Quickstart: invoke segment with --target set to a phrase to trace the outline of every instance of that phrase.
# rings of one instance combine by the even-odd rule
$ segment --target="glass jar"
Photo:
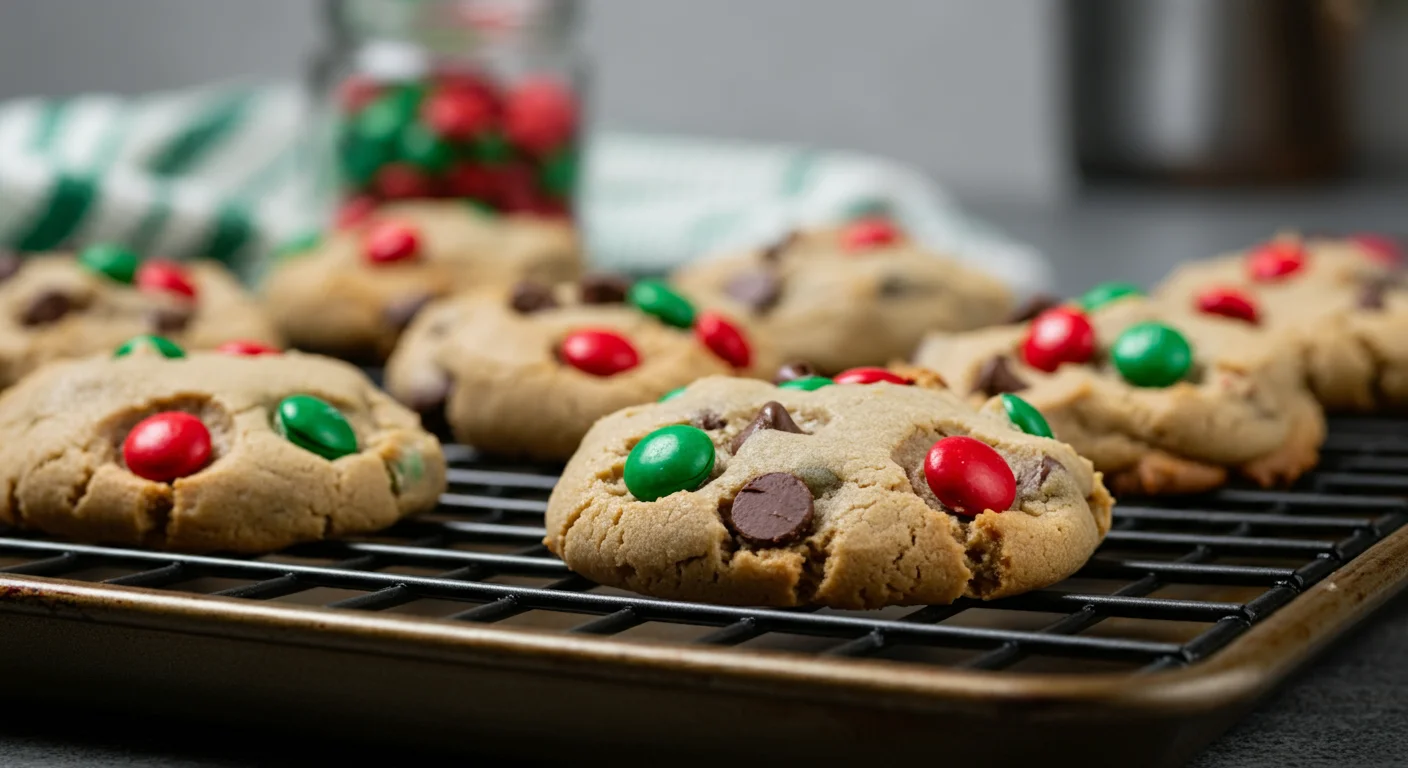
[[[327,214],[387,201],[423,198],[458,198],[487,211],[570,217],[574,208],[585,82],[573,0],[324,0],[330,44],[310,72],[319,116],[319,197]]]

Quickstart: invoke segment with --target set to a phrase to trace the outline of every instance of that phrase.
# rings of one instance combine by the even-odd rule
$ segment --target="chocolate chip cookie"
[[[48,365],[0,396],[0,523],[78,540],[189,551],[264,552],[299,542],[380,529],[408,514],[433,507],[445,486],[445,462],[438,442],[418,425],[417,417],[382,393],[355,367],[319,356],[267,353],[249,349],[188,354],[165,339],[142,338],[124,346],[121,352]]]
[[[1266,486],[1289,482],[1316,464],[1325,429],[1323,413],[1301,382],[1299,360],[1287,346],[1273,343],[1242,321],[1167,307],[1133,293],[1102,286],[1084,296],[1081,302],[1044,311],[1027,323],[961,333],[936,333],[927,338],[916,354],[915,363],[933,368],[976,402],[994,398],[985,408],[1011,410],[998,396],[1014,392],[1045,416],[1057,439],[1067,442],[1105,474],[1116,494],[1159,494],[1203,491],[1222,485],[1233,472]]]
[[[226,269],[214,262],[178,263],[140,259],[134,252],[115,246],[98,244],[75,254],[40,254],[22,260],[12,255],[0,255],[0,388],[6,387],[46,362],[109,350],[136,334],[160,334],[192,349],[209,349],[227,341],[246,340],[277,346],[281,339],[261,307]]]
[[[1309,386],[1327,409],[1334,411],[1361,411],[1408,406],[1408,277],[1398,251],[1379,238],[1303,238],[1289,233],[1244,252],[1189,263],[1173,272],[1157,290],[1159,296],[1188,310],[1228,316],[1271,335],[1292,337],[1304,367]]]
[[[924,250],[886,220],[864,219],[839,228],[797,232],[770,247],[752,252],[709,259],[682,268],[674,278],[681,291],[706,307],[717,307],[743,320],[756,336],[770,340],[782,358],[806,360],[823,373],[834,373],[851,367],[877,365],[909,356],[926,331],[937,329],[963,330],[1000,322],[1011,312],[1012,296],[1001,282],[959,263]]]
[[[548,460],[568,458],[595,419],[623,407],[652,400],[704,376],[769,370],[776,364],[766,346],[748,338],[731,320],[718,312],[696,312],[691,304],[659,281],[645,280],[633,283],[614,276],[592,275],[577,283],[545,284],[524,281],[508,289],[489,289],[433,303],[414,321],[386,366],[386,384],[391,394],[424,414],[428,424],[443,420],[457,439],[489,452]]]
[[[368,212],[361,218],[341,222],[339,228],[318,239],[293,243],[286,251],[289,258],[271,271],[264,286],[276,322],[295,347],[365,362],[379,362],[387,356],[415,314],[432,299],[483,286],[509,284],[521,278],[551,282],[576,278],[580,269],[579,245],[573,227],[559,220],[527,216],[497,217],[460,202],[423,202],[391,204]]]
[[[1079,569],[1109,529],[1112,501],[1090,464],[1062,442],[1024,432],[1006,417],[978,412],[927,372],[899,371],[871,383],[775,384],[739,378],[709,377],[664,402],[626,408],[598,421],[587,435],[550,496],[544,543],[578,573],[604,584],[667,598],[737,604],[865,609],[895,604],[948,603],[962,596],[993,599],[1052,584]]]

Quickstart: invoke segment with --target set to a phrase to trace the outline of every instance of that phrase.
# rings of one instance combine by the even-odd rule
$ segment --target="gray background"
[[[584,40],[594,66],[599,124],[609,127],[792,141],[870,151],[914,163],[964,197],[1041,203],[1066,201],[1077,187],[1069,155],[1065,109],[1063,6],[1058,0],[882,0],[600,0],[586,4]],[[105,91],[132,93],[236,78],[267,79],[295,77],[321,34],[316,2],[301,0],[6,0],[0,4],[0,98]],[[1354,69],[1360,97],[1355,109],[1361,168],[1376,172],[1408,167],[1408,99],[1402,98],[1402,74],[1408,71],[1408,23],[1401,12],[1372,24]]]

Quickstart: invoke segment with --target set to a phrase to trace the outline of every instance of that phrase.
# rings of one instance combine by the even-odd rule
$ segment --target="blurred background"
[[[579,35],[589,68],[591,129],[793,143],[876,154],[923,173],[984,220],[1033,245],[1055,262],[1058,287],[1071,292],[1113,270],[1130,279],[1153,280],[1174,260],[1245,243],[1280,227],[1380,229],[1397,223],[1408,171],[1408,100],[1402,98],[1403,75],[1408,72],[1408,3],[1293,0],[1021,0],[894,0],[860,3],[843,0],[616,0],[580,3]],[[8,4],[0,14],[0,99],[102,92],[138,94],[212,83],[290,81],[302,78],[329,35],[324,4],[313,0],[47,0]],[[1151,251],[1145,259],[1091,261],[1092,231],[1098,227],[1105,252]]]

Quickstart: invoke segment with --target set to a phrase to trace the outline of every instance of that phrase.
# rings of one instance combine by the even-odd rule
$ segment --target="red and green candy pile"
[[[552,78],[530,77],[506,86],[476,72],[444,69],[420,81],[377,82],[360,75],[345,79],[339,93],[340,127],[336,154],[341,177],[350,198],[378,201],[440,197],[465,199],[486,210],[558,216],[569,212],[577,167],[578,102],[569,87]]]

